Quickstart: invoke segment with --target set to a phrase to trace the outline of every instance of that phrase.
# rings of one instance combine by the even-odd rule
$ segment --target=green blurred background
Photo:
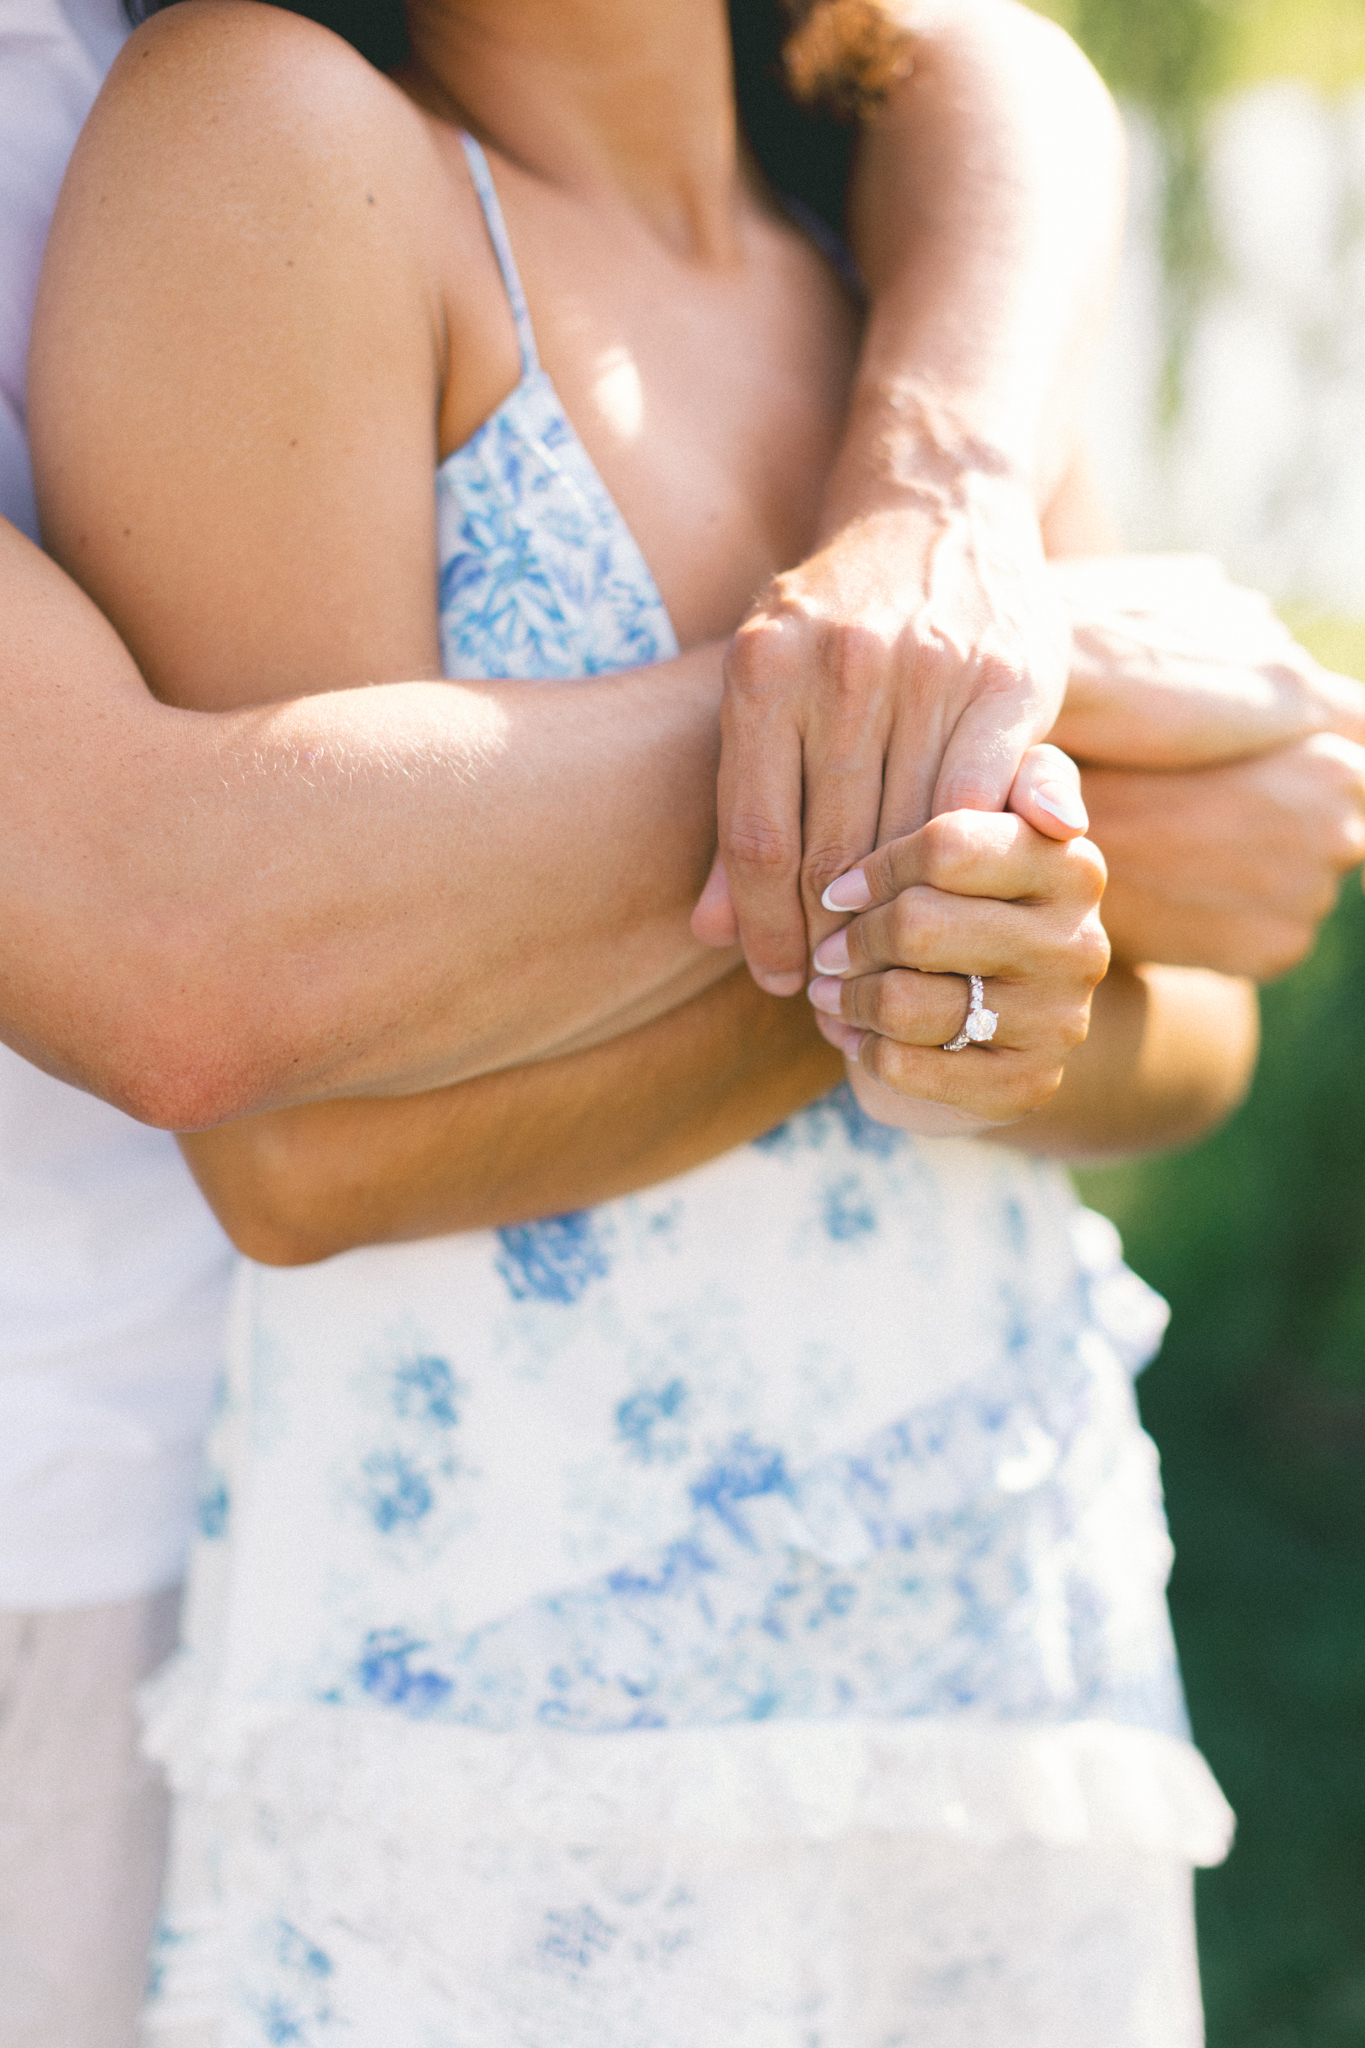
[[[1141,1388],[1144,1416],[1160,1446],[1178,1559],[1171,1596],[1196,1734],[1240,1817],[1237,1844],[1226,1866],[1200,1876],[1198,1912],[1211,2048],[1361,2048],[1365,2041],[1365,901],[1353,878],[1310,963],[1264,994],[1265,1050],[1250,1102],[1221,1133],[1194,1153],[1081,1176],[1086,1197],[1121,1225],[1131,1261],[1172,1302],[1173,1329]],[[1075,33],[1119,93],[1156,117],[1168,150],[1167,259],[1198,290],[1200,129],[1205,110],[1224,94],[1265,79],[1298,76],[1331,93],[1365,84],[1365,0],[1058,0],[1042,7]],[[1365,560],[1360,620],[1294,618],[1292,622],[1324,662],[1365,677]]]

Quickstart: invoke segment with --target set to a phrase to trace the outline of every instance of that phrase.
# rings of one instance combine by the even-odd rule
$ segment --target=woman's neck
[[[627,203],[665,243],[699,262],[726,262],[734,254],[740,185],[728,18],[722,0],[451,0],[408,0],[412,61],[401,80],[425,103],[457,118],[508,158],[558,186]]]

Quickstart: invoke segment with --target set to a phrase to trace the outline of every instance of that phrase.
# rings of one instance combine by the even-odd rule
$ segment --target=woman
[[[378,1247],[296,1273],[245,1267],[184,1671],[162,1714],[185,1794],[156,2037],[394,2042],[1190,2044],[1199,2038],[1189,1866],[1222,1853],[1226,1809],[1186,1737],[1162,1595],[1169,1548],[1126,1374],[1155,1343],[1161,1315],[1051,1169],[986,1141],[913,1142],[837,1091],[774,1132],[632,1199],[489,1233]],[[579,711],[679,721],[679,768],[652,873],[620,875],[615,1025],[665,1009],[727,969],[686,938],[685,911],[712,849],[698,706],[715,713],[717,653],[754,587],[804,548],[842,412],[856,320],[837,281],[752,177],[736,145],[724,10],[636,0],[434,0],[412,11],[413,60],[400,91],[302,22],[230,1],[183,9],[134,41],[84,142],[56,231],[34,368],[35,442],[49,534],[165,694],[221,704],[256,674],[263,698],[339,678],[447,672],[482,710],[486,745],[525,755],[528,869],[547,872],[538,830],[563,791],[614,816],[609,728],[585,755]],[[866,909],[818,963],[853,980],[856,1022],[875,1023],[856,1074],[997,1122],[1047,1101],[1105,965],[1094,852],[1010,818],[957,815],[885,850]],[[1239,1085],[1252,1044],[1243,1002],[1171,975],[1144,985],[1158,1029],[1134,1041],[1121,978],[1074,1070],[1023,1138],[1101,1146],[1141,1110],[1159,1053]],[[565,986],[548,990],[471,914],[470,1072],[602,1036],[603,973],[575,984],[572,889],[545,928]],[[196,1169],[252,1242],[252,1181],[278,1127],[264,1120],[247,1147],[230,1131],[193,1140]],[[997,1042],[955,1051],[972,974],[988,975]]]

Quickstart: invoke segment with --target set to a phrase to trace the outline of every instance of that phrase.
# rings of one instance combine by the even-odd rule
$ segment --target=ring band
[[[988,1044],[994,1037],[999,1021],[997,1013],[985,1007],[983,981],[981,976],[973,974],[969,977],[970,991],[968,1012],[962,1028],[954,1038],[943,1045],[942,1049],[948,1052],[956,1052],[975,1044]]]

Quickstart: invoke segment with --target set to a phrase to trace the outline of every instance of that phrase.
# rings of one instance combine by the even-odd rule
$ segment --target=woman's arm
[[[182,1140],[182,1148],[207,1198],[239,1249],[268,1264],[305,1264],[354,1247],[504,1225],[590,1205],[657,1183],[751,1140],[836,1084],[844,1062],[818,1034],[809,1006],[769,998],[740,969],[735,971],[690,1003],[611,1044],[416,1097],[320,1104],[240,1121],[205,1137]]]
[[[751,1140],[831,1088],[843,1075],[843,1058],[817,1034],[807,1008],[767,997],[737,970],[693,1002],[611,1045],[414,1098],[315,1105],[238,1122],[206,1141],[190,1137],[181,1145],[206,1197],[238,1248],[267,1265],[307,1264],[362,1246],[502,1226],[598,1203],[660,1182]],[[1069,1059],[1057,1095],[1029,1118],[985,1134],[1013,1148],[1074,1160],[1097,1159],[1193,1143],[1230,1113],[1244,1095],[1255,1062],[1257,1010],[1249,985],[1193,969],[1114,967],[1094,995],[1089,1038]]]
[[[982,1134],[1014,1148],[1079,1164],[1192,1145],[1224,1121],[1244,1099],[1254,1073],[1259,1043],[1259,1011],[1253,984],[1204,970],[1150,965],[1130,967],[1116,961],[1094,995],[1089,1036],[1068,1061],[1062,1083],[1052,1100],[1023,1123]]]
[[[206,1139],[181,1141],[199,1184],[234,1243],[268,1265],[308,1264],[356,1247],[501,1226],[610,1199],[681,1173],[759,1135],[833,1086],[843,1072],[843,1057],[817,1034],[808,1006],[767,997],[739,970],[692,1002],[608,1047],[482,1078],[418,1098],[322,1104],[240,1121]],[[1094,995],[1088,1039],[1070,1057],[1053,1100],[1031,1116],[986,1134],[1012,1147],[1069,1159],[1094,1159],[1192,1143],[1229,1114],[1244,1094],[1256,1057],[1256,1003],[1247,984],[1196,970],[1114,967]]]

